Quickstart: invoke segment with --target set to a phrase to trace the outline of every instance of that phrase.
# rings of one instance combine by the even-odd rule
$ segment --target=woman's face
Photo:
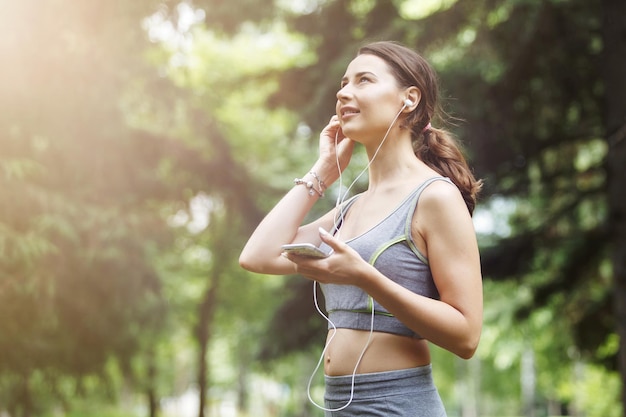
[[[337,93],[336,113],[339,118],[344,135],[354,140],[365,143],[370,140],[381,140],[389,128],[394,119],[402,109],[406,94],[398,85],[396,80],[385,61],[374,55],[363,54],[358,56],[350,63],[342,80],[340,89]]]

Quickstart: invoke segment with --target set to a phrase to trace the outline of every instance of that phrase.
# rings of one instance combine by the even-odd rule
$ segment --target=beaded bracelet
[[[309,174],[310,174],[317,180],[319,188],[322,192],[322,195],[326,188],[327,188],[325,184],[321,179],[316,172],[312,171],[310,171]]]
[[[299,185],[305,185],[308,190],[309,195],[313,196],[316,192],[320,198],[324,197],[324,191],[326,188],[326,186],[316,173],[311,171],[310,173],[318,183],[319,189],[315,188],[313,181],[307,181],[303,179],[299,178],[294,178],[294,184]]]

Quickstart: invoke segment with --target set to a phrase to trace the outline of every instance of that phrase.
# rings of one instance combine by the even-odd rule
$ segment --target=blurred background
[[[433,121],[434,126],[447,126],[460,137],[475,172],[486,184],[474,218],[482,254],[485,294],[485,326],[477,356],[466,362],[434,347],[434,377],[451,417],[508,416],[622,417],[626,365],[626,259],[626,2],[620,0],[155,0],[0,0],[0,417],[69,416],[120,417],[148,416],[301,417],[322,415],[307,402],[306,385],[321,350],[326,323],[314,310],[311,284],[300,277],[271,277],[247,273],[238,267],[238,253],[260,218],[316,159],[318,134],[334,111],[335,95],[345,67],[361,44],[373,40],[398,40],[421,52],[440,73],[443,103],[451,119]],[[348,177],[365,167],[366,157],[359,148]],[[334,205],[335,186],[315,209],[324,212]],[[324,387],[318,374],[312,395],[319,400]]]

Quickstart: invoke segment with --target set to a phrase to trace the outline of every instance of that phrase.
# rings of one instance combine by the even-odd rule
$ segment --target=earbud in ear
[[[404,102],[405,106],[409,107],[414,105],[414,103],[409,99],[405,99]]]

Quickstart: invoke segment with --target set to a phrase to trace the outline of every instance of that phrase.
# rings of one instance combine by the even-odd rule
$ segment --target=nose
[[[337,92],[336,96],[339,101],[347,101],[345,100],[349,99],[350,95],[348,84],[346,84],[346,85],[339,89]]]

